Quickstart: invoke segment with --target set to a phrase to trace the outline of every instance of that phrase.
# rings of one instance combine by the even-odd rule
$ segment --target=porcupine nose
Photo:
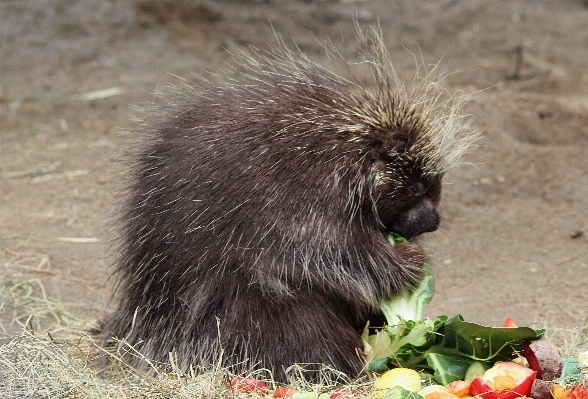
[[[436,231],[440,223],[440,216],[432,202],[428,199],[424,199],[409,211],[407,213],[404,217],[392,224],[392,231],[408,239],[410,239],[427,232],[431,232]]]

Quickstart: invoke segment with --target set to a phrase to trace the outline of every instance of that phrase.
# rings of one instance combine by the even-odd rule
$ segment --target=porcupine
[[[271,370],[277,380],[285,380],[284,369],[295,363],[325,363],[354,378],[363,370],[361,332],[369,319],[373,325],[384,321],[378,302],[415,283],[421,277],[425,254],[415,242],[417,235],[436,230],[441,220],[436,208],[440,200],[442,177],[471,145],[474,137],[464,123],[462,95],[441,100],[440,78],[433,71],[406,85],[396,76],[379,31],[359,35],[363,50],[361,64],[370,70],[371,81],[345,78],[311,61],[305,54],[282,47],[265,52],[255,51],[237,58],[238,68],[244,72],[240,77],[225,77],[224,84],[205,81],[166,106],[165,115],[149,128],[133,156],[127,193],[118,222],[120,255],[116,266],[121,300],[116,310],[104,320],[100,333],[106,346],[111,336],[127,339],[148,359],[165,363],[173,351],[176,365],[184,371],[191,364],[223,364],[236,373],[257,366]],[[392,231],[410,240],[391,247],[385,236]]]

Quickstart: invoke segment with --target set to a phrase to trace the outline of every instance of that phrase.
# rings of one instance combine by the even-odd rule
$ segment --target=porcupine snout
[[[391,226],[392,231],[408,239],[410,239],[427,232],[431,232],[436,231],[440,223],[440,216],[431,200],[427,199],[423,199],[422,201],[407,212],[404,217],[394,222]]]

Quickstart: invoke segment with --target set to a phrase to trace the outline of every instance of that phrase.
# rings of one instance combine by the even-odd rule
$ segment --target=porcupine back
[[[165,117],[150,127],[133,157],[127,197],[119,220],[120,232],[117,271],[121,301],[117,310],[105,320],[102,333],[105,340],[112,335],[127,339],[130,344],[143,341],[139,349],[147,358],[166,363],[170,352],[175,352],[180,369],[194,363],[215,363],[222,354],[225,366],[237,365],[237,371],[257,364],[278,373],[293,362],[329,363],[349,374],[358,374],[362,366],[355,350],[362,345],[358,333],[370,317],[379,315],[378,301],[413,283],[419,276],[423,255],[401,256],[386,242],[374,200],[376,186],[400,175],[414,163],[433,176],[440,176],[460,158],[472,141],[462,126],[461,99],[439,100],[438,80],[431,73],[406,88],[393,71],[378,31],[365,38],[364,61],[371,72],[372,84],[343,78],[310,61],[305,55],[281,47],[268,53],[254,52],[237,60],[242,75],[217,84],[203,81],[201,86],[172,98],[165,108]],[[397,148],[402,159],[392,173],[376,167],[382,152],[394,153]]]

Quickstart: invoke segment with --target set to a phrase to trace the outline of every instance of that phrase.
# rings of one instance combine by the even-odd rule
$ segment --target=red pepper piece
[[[502,327],[505,328],[517,328],[518,326],[511,317],[508,317],[504,323]]]
[[[235,394],[247,394],[252,393],[267,394],[269,391],[269,387],[265,382],[250,378],[236,378],[230,381]]]
[[[483,380],[478,377],[475,377],[470,386],[470,395],[475,396],[479,395],[485,399],[512,399],[519,398],[522,396],[527,396],[530,392],[535,376],[535,371],[532,375],[520,384],[510,390],[505,390],[500,392],[496,392],[486,384]]]
[[[588,399],[588,390],[582,385],[577,385],[572,388],[572,389],[569,394],[568,393],[567,399]]]
[[[538,372],[512,362],[497,362],[493,367],[485,372],[482,378],[475,377],[470,386],[469,392],[471,396],[480,396],[485,399],[515,399],[529,394],[536,376]],[[493,381],[496,376],[510,376],[517,384],[514,388],[497,391],[491,387],[484,381]]]
[[[273,398],[288,398],[298,393],[299,393],[299,391],[295,389],[286,387],[282,387],[278,388],[274,391]]]
[[[533,341],[522,341],[520,344],[522,354],[526,359],[528,363],[529,368],[537,372],[537,378],[542,379],[542,369],[539,361],[530,346]]]

